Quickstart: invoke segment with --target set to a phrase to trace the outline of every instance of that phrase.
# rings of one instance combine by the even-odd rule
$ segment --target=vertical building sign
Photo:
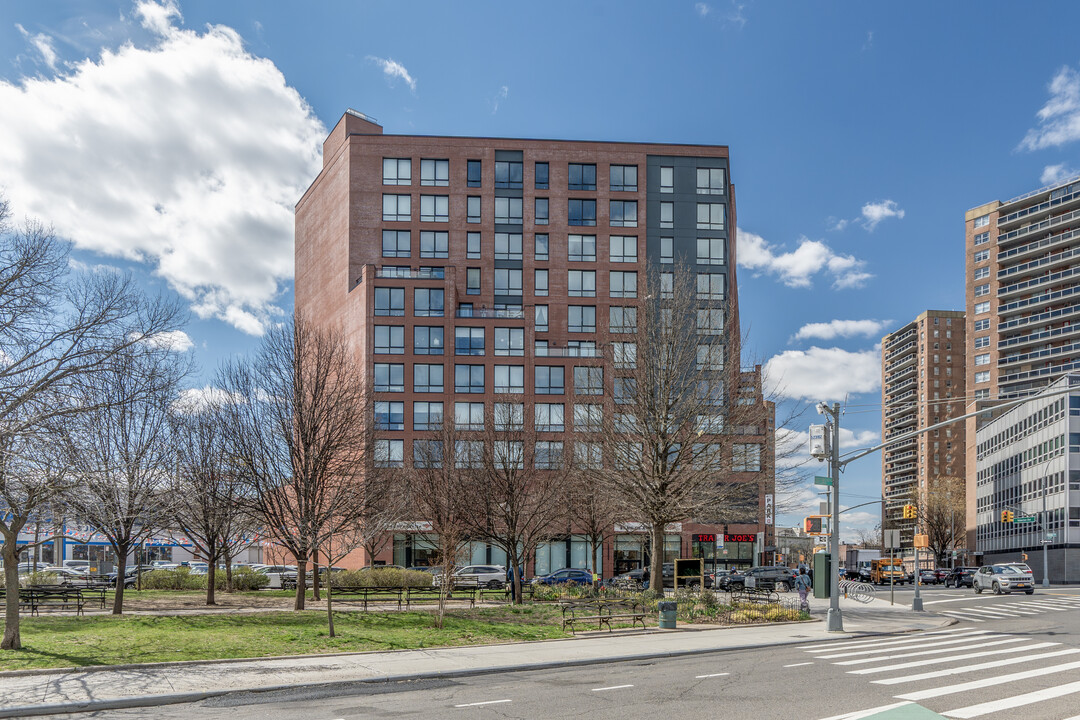
[[[764,521],[766,525],[772,525],[774,521],[774,515],[773,494],[765,494],[765,519]]]

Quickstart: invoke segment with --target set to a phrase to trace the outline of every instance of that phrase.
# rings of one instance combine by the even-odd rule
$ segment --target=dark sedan
[[[952,570],[946,577],[944,582],[946,588],[951,587],[959,588],[962,587],[973,587],[973,581],[974,573],[979,569],[976,567],[960,567]]]
[[[559,585],[573,583],[579,585],[588,585],[592,584],[592,573],[587,570],[566,568],[556,571],[545,576],[534,578],[531,583],[541,585]]]

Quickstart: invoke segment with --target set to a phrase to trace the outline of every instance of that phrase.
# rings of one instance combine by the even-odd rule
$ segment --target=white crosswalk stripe
[[[835,641],[815,643],[806,645],[796,646],[796,649],[805,650],[813,650],[835,648],[842,646],[846,646],[852,643],[876,643],[881,642],[880,638],[885,636],[868,637],[864,636]],[[960,633],[967,633],[971,631],[966,628],[958,628],[954,627],[945,629],[921,633],[916,636],[919,638],[933,638]]]
[[[860,675],[872,674],[925,666],[963,660],[1024,651],[1032,648],[1029,644],[1008,648],[970,653],[964,653],[960,655],[906,662],[887,666],[868,668],[850,671],[848,673]]]
[[[1016,708],[1042,701],[1080,692],[1080,682],[1073,682],[1032,692],[947,711],[943,713],[946,717],[959,718],[971,718]]]
[[[825,654],[814,654],[821,659],[830,659],[888,652],[907,646],[929,647],[949,645],[968,642],[975,636],[985,635],[988,631],[969,631],[971,632],[950,636],[946,639],[928,641],[924,639],[915,639],[897,642],[883,642],[853,646],[851,651],[843,647],[844,652],[829,651]]]
[[[942,612],[942,614],[967,622],[979,622],[977,623],[985,622],[985,618],[978,618],[970,616],[958,611],[949,611],[947,612]]]
[[[1080,668],[1080,662],[1072,662],[1052,666],[975,680],[960,684],[902,694],[897,698],[915,701],[937,697],[944,695],[990,687],[1006,683],[1038,677]]]
[[[999,667],[1080,653],[1080,649],[1066,649],[1052,652],[1004,659],[940,670],[924,672],[912,675],[876,680],[872,681],[873,684],[889,685],[912,682]],[[1059,643],[1041,643],[1016,650],[1030,650],[1059,645]]]
[[[873,662],[888,661],[910,657],[931,655],[975,649],[984,647],[997,646],[1027,641],[1027,638],[1017,637],[1002,639],[997,639],[965,646],[961,648],[949,647],[890,655],[852,660],[842,661],[834,664],[848,666]]]

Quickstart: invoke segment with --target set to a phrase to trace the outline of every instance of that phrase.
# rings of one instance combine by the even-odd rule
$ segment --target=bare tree
[[[469,544],[467,517],[471,510],[467,504],[466,494],[468,474],[469,456],[466,452],[466,433],[457,431],[453,417],[429,414],[427,421],[432,434],[429,438],[413,440],[413,460],[406,476],[409,506],[415,519],[431,529],[419,535],[436,547],[435,559],[440,575],[440,593],[436,624],[440,629],[443,625],[446,601],[452,585],[452,577],[459,555]]]
[[[965,482],[963,478],[951,476],[939,476],[930,478],[924,492],[913,491],[909,499],[917,508],[919,530],[928,536],[929,547],[933,552],[938,565],[946,563],[953,548],[964,539],[966,531],[965,499]]]
[[[339,331],[316,328],[299,315],[290,322],[269,331],[253,359],[226,363],[220,374],[220,383],[230,402],[223,406],[227,426],[226,442],[230,460],[246,484],[244,499],[277,543],[296,559],[298,570],[295,610],[303,610],[305,605],[307,563],[326,538],[346,529],[364,512],[363,472],[370,464],[370,406],[364,369],[354,363],[352,352]]]
[[[572,526],[585,536],[589,544],[591,569],[594,575],[599,574],[600,558],[604,542],[613,537],[615,523],[624,516],[620,504],[605,486],[597,484],[589,473],[581,470],[580,466],[588,464],[588,458],[581,452],[573,457],[573,464],[579,468],[571,471],[567,479],[565,506],[570,514]]]
[[[713,522],[738,522],[757,517],[757,485],[750,486],[743,474],[768,469],[773,428],[768,405],[743,379],[739,370],[739,337],[727,329],[722,289],[702,280],[683,265],[646,273],[639,293],[644,299],[635,305],[635,335],[613,334],[607,350],[615,376],[607,381],[612,402],[606,406],[600,433],[606,461],[591,473],[598,483],[619,500],[625,513],[651,527],[651,575],[655,591],[662,593],[662,570],[665,526],[696,517]],[[743,391],[749,386],[753,392],[744,398]]]
[[[543,440],[543,425],[534,422],[531,429],[525,419],[534,420],[534,406],[520,402],[520,396],[503,395],[495,397],[495,402],[485,409],[483,427],[475,432],[475,439],[463,441],[459,464],[468,466],[467,483],[464,496],[471,510],[466,516],[469,536],[485,539],[505,552],[512,571],[514,602],[520,602],[521,570],[527,559],[533,556],[539,544],[548,539],[567,517],[563,502],[568,467],[563,440]]]
[[[226,457],[223,416],[218,406],[212,404],[205,407],[174,408],[172,419],[172,436],[176,473],[172,476],[173,516],[176,526],[186,534],[195,548],[208,562],[206,605],[215,605],[217,566],[224,561],[227,565],[227,581],[231,579],[228,565],[238,549],[245,534],[252,529],[251,519],[242,502],[244,484],[236,473],[232,472]],[[231,592],[231,582],[227,582],[226,590]]]
[[[28,470],[22,460],[49,452],[44,447],[55,440],[55,428],[88,408],[71,401],[77,385],[89,375],[99,372],[114,356],[147,339],[163,338],[183,325],[185,317],[177,302],[147,299],[130,276],[111,271],[91,272],[73,270],[69,264],[69,248],[44,225],[30,220],[17,230],[10,224],[10,205],[0,196],[0,453],[0,499],[0,533],[3,537],[5,558],[18,557],[17,537],[30,518],[58,500],[67,489],[66,474]],[[7,601],[2,649],[21,648],[17,596],[17,562],[5,562]]]

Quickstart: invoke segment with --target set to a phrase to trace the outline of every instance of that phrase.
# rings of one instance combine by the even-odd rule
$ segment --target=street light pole
[[[840,407],[838,402],[829,407],[826,403],[819,403],[818,410],[829,418],[830,432],[830,454],[829,463],[831,484],[831,524],[829,540],[829,550],[832,561],[830,571],[830,605],[827,616],[826,631],[831,632],[843,632],[842,613],[839,604],[839,517],[840,513],[839,486],[840,463],[839,458],[839,425]]]
[[[1043,588],[1050,588],[1048,570],[1049,538],[1047,532],[1047,506],[1046,508],[1048,484],[1045,471],[1043,475],[1042,510],[1040,520],[1043,550],[1043,571],[1041,584]]]

